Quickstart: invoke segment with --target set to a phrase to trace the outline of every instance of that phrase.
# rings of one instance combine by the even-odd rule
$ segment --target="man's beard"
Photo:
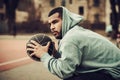
[[[60,35],[55,38],[57,39],[62,39],[62,29],[59,34]]]

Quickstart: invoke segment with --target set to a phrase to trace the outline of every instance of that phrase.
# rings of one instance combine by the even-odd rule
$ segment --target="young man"
[[[48,22],[50,26],[51,31],[56,38],[56,39],[60,39],[59,45],[58,48],[58,53],[56,53],[56,55],[60,55],[59,58],[56,58],[49,55],[47,51],[48,51],[49,43],[45,46],[42,46],[37,43],[38,42],[32,41],[31,42],[35,45],[29,44],[27,45],[33,48],[26,49],[34,51],[31,56],[34,55],[39,56],[46,67],[47,67],[50,72],[56,75],[60,78],[66,80],[120,80],[120,50],[112,43],[108,40],[102,36],[96,33],[89,30],[85,29],[78,25],[79,23],[83,21],[83,17],[79,15],[73,13],[68,10],[64,7],[59,7],[54,9],[49,13],[48,20]]]

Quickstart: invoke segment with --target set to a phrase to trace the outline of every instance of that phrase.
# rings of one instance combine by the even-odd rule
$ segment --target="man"
[[[51,31],[56,38],[60,40],[58,48],[58,53],[56,53],[56,55],[60,55],[59,58],[56,58],[49,55],[47,51],[48,51],[49,43],[45,46],[42,46],[37,43],[38,42],[32,41],[31,42],[35,45],[29,44],[27,45],[31,47],[33,48],[29,48],[26,50],[30,50],[35,51],[30,56],[35,55],[41,58],[41,59],[44,64],[48,69],[50,72],[56,75],[60,78],[66,80],[120,80],[120,51],[115,45],[105,38],[98,34],[89,30],[85,29],[78,25],[79,23],[83,21],[83,17],[79,15],[73,13],[68,10],[64,7],[59,7],[54,9],[49,13],[48,18],[48,22],[50,26]]]

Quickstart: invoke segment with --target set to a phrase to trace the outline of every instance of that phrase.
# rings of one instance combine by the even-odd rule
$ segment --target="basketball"
[[[27,48],[31,48],[28,46],[27,45],[27,44],[32,43],[29,41],[33,40],[39,43],[40,45],[45,46],[46,46],[49,41],[50,43],[50,45],[48,51],[49,55],[53,55],[52,54],[54,47],[54,45],[51,38],[47,36],[44,34],[37,34],[33,36],[32,36],[29,40],[26,45],[26,49]],[[33,51],[27,51],[28,56],[34,60],[37,61],[41,61],[40,58],[39,58],[36,56],[35,55],[31,56],[29,55],[33,53]]]

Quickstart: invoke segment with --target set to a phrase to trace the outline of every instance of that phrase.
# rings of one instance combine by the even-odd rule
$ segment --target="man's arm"
[[[59,50],[59,53],[61,53],[61,58],[56,59],[53,57],[47,54],[47,53],[42,56],[41,59],[44,64],[48,69],[50,72],[54,74],[63,79],[66,78],[67,78],[73,75],[76,69],[76,67],[77,67],[79,66],[81,62],[81,58],[82,54],[78,48],[79,47],[75,44],[70,42],[71,43],[67,42],[64,42],[64,44],[62,44]]]

